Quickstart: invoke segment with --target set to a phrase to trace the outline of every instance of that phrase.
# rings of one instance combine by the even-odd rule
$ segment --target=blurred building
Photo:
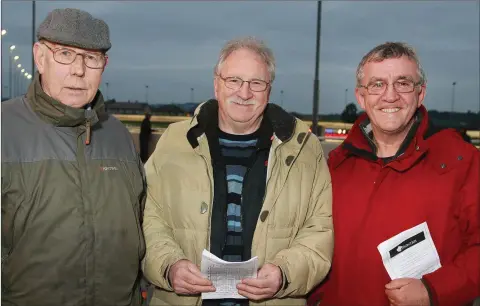
[[[147,103],[133,102],[117,102],[113,100],[114,101],[107,101],[105,102],[105,106],[107,113],[112,114],[137,114],[142,115],[145,113],[145,109],[149,106]]]

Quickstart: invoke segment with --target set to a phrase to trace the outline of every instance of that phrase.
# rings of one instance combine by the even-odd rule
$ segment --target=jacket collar
[[[78,109],[65,105],[49,96],[43,91],[40,80],[40,76],[38,72],[36,72],[34,78],[27,92],[27,99],[31,107],[43,120],[56,126],[71,127],[77,126],[89,121],[91,126],[95,125],[99,120],[103,120],[106,115],[104,102],[102,94],[98,91],[94,99],[90,104],[92,105],[91,109]]]
[[[198,106],[194,113],[194,115],[190,122],[190,128],[187,134],[187,138],[192,147],[195,148],[199,145],[197,138],[207,132],[212,132],[218,128],[218,100],[212,99]],[[270,129],[275,135],[279,139],[283,142],[290,140],[295,132],[296,121],[295,118],[280,107],[274,104],[268,104],[266,108],[264,117],[260,129]],[[267,145],[261,143],[260,146]]]
[[[331,152],[329,157],[331,166],[335,168],[350,156],[356,156],[373,162],[386,163],[386,165],[399,171],[404,171],[411,167],[414,163],[426,153],[428,149],[427,143],[424,141],[432,134],[432,127],[429,122],[428,113],[423,104],[417,111],[414,117],[415,121],[397,153],[393,158],[383,161],[376,156],[376,148],[373,143],[369,127],[370,123],[367,115],[363,114],[356,120],[343,144]]]

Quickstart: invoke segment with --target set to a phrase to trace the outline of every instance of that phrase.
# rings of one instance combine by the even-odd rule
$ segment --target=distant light
[[[337,131],[339,135],[340,134],[342,133],[342,129],[340,129]]]
[[[29,75],[26,71],[24,75],[27,77]]]
[[[32,78],[32,75],[28,75],[27,78],[30,79]]]
[[[22,69],[21,72],[23,73],[25,70],[26,69]]]
[[[17,67],[20,68],[23,66],[20,64],[18,64]]]
[[[10,46],[10,50],[14,50],[16,47],[17,46],[14,45]]]
[[[347,132],[344,128],[343,133],[344,134],[348,133]]]
[[[1,31],[1,35],[3,36],[3,35],[7,34],[7,31],[5,29]]]
[[[19,56],[18,55],[14,57],[14,59],[15,61],[19,59]]]

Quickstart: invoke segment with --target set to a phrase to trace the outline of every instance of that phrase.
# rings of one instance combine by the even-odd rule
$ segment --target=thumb
[[[257,278],[265,278],[267,277],[269,273],[268,272],[268,265],[270,264],[266,264],[262,266],[257,272]]]
[[[199,269],[196,265],[191,262],[190,263],[189,261],[187,266],[189,271],[193,274],[202,278],[204,278],[204,277]]]
[[[270,276],[277,266],[276,266],[272,264],[264,264],[260,270],[259,270],[257,274],[257,278],[266,278],[269,276]]]
[[[393,280],[390,283],[386,284],[385,288],[391,290],[395,289],[399,289],[407,285],[411,282],[412,279],[408,278],[401,278]]]

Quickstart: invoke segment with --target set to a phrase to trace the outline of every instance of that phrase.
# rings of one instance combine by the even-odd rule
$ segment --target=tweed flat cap
[[[99,50],[105,52],[111,48],[108,25],[102,20],[95,18],[87,12],[77,9],[68,8],[64,9],[56,9],[50,12],[37,30],[37,39],[45,39],[52,42],[85,49]]]

